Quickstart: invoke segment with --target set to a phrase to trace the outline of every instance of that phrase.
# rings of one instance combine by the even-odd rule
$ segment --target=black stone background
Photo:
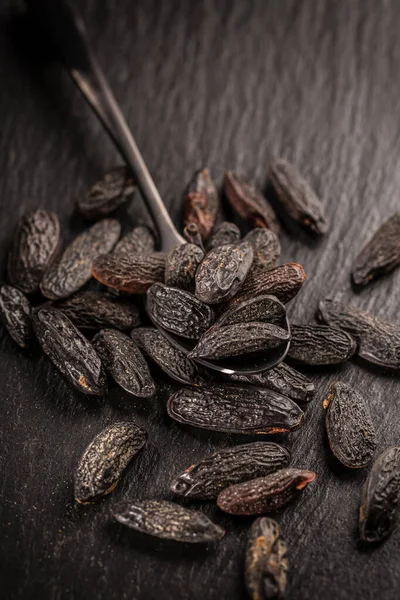
[[[226,168],[238,169],[265,185],[267,158],[280,154],[295,162],[311,181],[322,198],[333,227],[318,244],[282,232],[282,262],[294,260],[304,265],[308,278],[300,294],[289,306],[293,322],[312,322],[318,300],[328,294],[399,322],[400,271],[356,294],[348,279],[352,261],[378,224],[399,209],[400,164],[399,139],[400,4],[395,0],[308,0],[212,0],[117,0],[75,0],[88,24],[89,37],[171,214],[180,223],[182,192],[194,169],[207,165],[219,184]],[[245,538],[251,519],[226,517],[209,503],[200,508],[226,528],[227,536],[215,547],[189,549],[140,537],[113,522],[109,509],[120,497],[169,498],[170,477],[214,449],[249,439],[193,430],[175,423],[166,416],[165,401],[174,384],[165,380],[156,400],[136,401],[114,386],[105,399],[85,398],[74,392],[39,353],[22,353],[4,333],[1,338],[0,400],[1,404],[1,537],[1,598],[65,600],[238,599],[244,596],[242,569]],[[80,219],[72,216],[76,199],[107,169],[121,160],[70,80],[18,15],[24,11],[20,1],[0,0],[0,259],[4,265],[14,226],[23,212],[43,206],[59,213],[66,242],[84,227]],[[316,470],[317,478],[299,500],[278,516],[289,547],[290,566],[288,599],[398,599],[400,530],[380,548],[364,551],[357,546],[357,517],[360,489],[368,469],[353,472],[340,467],[331,457],[325,438],[322,402],[330,383],[339,378],[357,387],[367,396],[376,425],[380,450],[399,442],[399,377],[353,362],[340,368],[310,372],[318,390],[315,401],[307,410],[305,427],[292,435],[276,437],[292,449],[295,465]],[[93,436],[112,421],[133,418],[149,430],[149,442],[113,495],[97,506],[75,507],[72,498],[73,472],[80,455]],[[147,216],[138,197],[131,212],[132,224]]]

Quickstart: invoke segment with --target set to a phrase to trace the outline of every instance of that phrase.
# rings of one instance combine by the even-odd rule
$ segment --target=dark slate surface
[[[264,184],[267,159],[279,153],[297,163],[321,195],[332,223],[332,231],[317,245],[282,233],[283,259],[303,263],[309,278],[290,308],[297,322],[311,321],[319,298],[329,294],[398,321],[400,271],[355,295],[349,280],[351,262],[376,225],[399,208],[400,163],[399,134],[400,7],[398,1],[346,0],[217,1],[81,0],[93,45],[170,211],[179,222],[182,190],[194,169],[207,164],[219,182],[225,168],[239,169]],[[240,439],[190,430],[167,419],[164,402],[172,385],[165,383],[155,401],[135,401],[115,387],[106,399],[80,398],[38,352],[23,354],[4,333],[1,338],[1,583],[2,598],[130,600],[171,599],[238,599],[243,597],[242,567],[245,536],[251,520],[226,518],[210,505],[200,507],[229,531],[215,548],[181,548],[138,537],[111,521],[110,506],[121,497],[168,498],[170,476],[208,452]],[[102,172],[120,159],[66,75],[54,65],[21,19],[22,2],[0,1],[0,195],[1,209],[0,252],[3,265],[17,218],[28,209],[44,207],[58,211],[66,239],[83,228],[81,220],[71,217],[76,199]],[[311,374],[319,391],[302,430],[281,439],[292,448],[296,465],[315,469],[318,478],[299,501],[278,516],[290,548],[289,598],[301,600],[322,598],[391,600],[399,597],[400,530],[383,546],[368,552],[357,546],[357,516],[360,488],[367,471],[354,472],[340,468],[330,457],[324,433],[322,401],[330,383],[339,378],[359,388],[368,399],[377,428],[380,450],[400,441],[399,377],[353,363],[341,368]],[[131,417],[148,428],[150,441],[112,497],[94,507],[75,507],[72,500],[73,470],[85,446],[107,423]],[[146,214],[137,199],[133,210],[135,223]]]

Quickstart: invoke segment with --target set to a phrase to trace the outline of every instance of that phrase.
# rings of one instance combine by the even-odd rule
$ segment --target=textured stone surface
[[[239,170],[263,186],[268,159],[282,155],[296,164],[320,195],[333,229],[315,245],[288,235],[282,226],[282,262],[293,260],[303,265],[309,278],[288,308],[294,322],[312,322],[318,299],[332,296],[398,322],[399,270],[355,295],[350,286],[350,270],[361,246],[370,239],[370,232],[398,209],[400,181],[398,68],[400,52],[400,6],[398,1],[252,0],[238,2],[125,0],[116,3],[82,0],[78,3],[88,24],[90,38],[163,197],[177,222],[182,218],[180,200],[195,169],[207,164],[219,186],[226,168]],[[223,516],[210,504],[201,509],[228,532],[215,550],[191,552],[134,542],[130,533],[110,524],[110,501],[139,496],[172,499],[168,492],[172,472],[185,469],[189,452],[193,462],[227,444],[224,436],[203,431],[201,437],[165,417],[165,400],[136,407],[124,392],[113,388],[106,403],[82,402],[43,357],[23,354],[5,333],[0,339],[2,416],[1,491],[2,586],[13,600],[51,599],[148,600],[159,597],[190,600],[241,600],[243,596],[243,556],[249,523]],[[50,62],[47,49],[41,60],[25,29],[10,16],[23,8],[22,0],[0,0],[0,49],[1,53],[0,136],[0,264],[4,267],[15,224],[23,212],[41,207],[59,212],[66,243],[81,231],[82,222],[70,219],[76,199],[120,159],[66,74]],[[287,596],[299,600],[322,598],[340,600],[398,600],[400,539],[398,532],[371,553],[357,550],[357,525],[361,488],[367,473],[332,467],[323,431],[325,414],[320,404],[336,374],[326,370],[308,374],[316,385],[316,400],[307,407],[305,426],[297,432],[273,438],[290,447],[298,465],[317,472],[314,487],[278,517],[293,569],[288,575]],[[111,497],[98,506],[72,510],[74,469],[87,442],[112,422],[132,419],[149,430],[149,441]],[[340,370],[340,378],[369,396],[372,417],[379,420],[379,451],[399,442],[399,378],[351,361]],[[135,225],[147,216],[138,197],[133,202]]]

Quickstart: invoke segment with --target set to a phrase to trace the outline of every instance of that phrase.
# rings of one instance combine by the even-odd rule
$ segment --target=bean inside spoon
[[[58,54],[60,59],[75,83],[103,125],[134,175],[147,207],[159,232],[162,251],[168,251],[179,244],[186,242],[176,229],[164,204],[129,128],[104,75],[99,66],[88,44],[83,21],[64,0],[27,0],[27,4],[38,25],[44,29]],[[290,342],[276,349],[218,361],[195,359],[200,363],[209,368],[227,373],[254,373],[271,369],[283,360],[289,348]],[[170,333],[157,326],[160,331],[170,340],[172,344],[187,353],[194,348],[195,343]],[[289,331],[289,323],[287,318],[283,326]]]

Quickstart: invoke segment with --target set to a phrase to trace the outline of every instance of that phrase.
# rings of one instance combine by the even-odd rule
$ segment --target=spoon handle
[[[85,28],[82,18],[73,12],[69,4],[63,0],[27,0],[28,7],[37,18],[40,25],[44,26],[64,65],[87,101],[100,120],[133,173],[149,211],[158,229],[161,240],[161,249],[166,251],[181,243],[185,242],[176,229],[155,185],[129,128],[103,73],[100,68],[87,42]]]

